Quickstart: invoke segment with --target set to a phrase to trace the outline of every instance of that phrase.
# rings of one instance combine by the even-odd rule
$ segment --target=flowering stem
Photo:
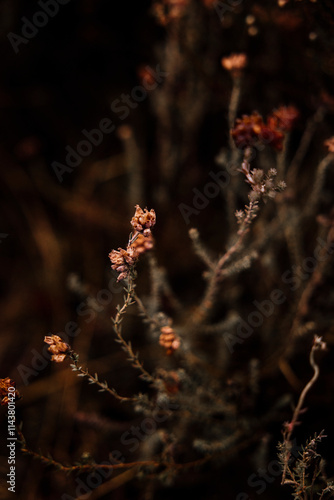
[[[220,283],[224,277],[222,270],[225,264],[239,251],[242,246],[243,241],[248,231],[253,219],[256,217],[259,208],[257,200],[250,200],[249,206],[246,206],[244,213],[244,217],[237,233],[238,238],[227,251],[214,265],[210,265],[211,271],[204,297],[194,314],[192,320],[193,323],[203,323],[206,319],[214,304],[214,299],[217,294]],[[254,182],[250,168],[250,161],[252,154],[252,149],[248,147],[245,150],[241,168],[241,172],[245,175],[247,181],[252,187]]]

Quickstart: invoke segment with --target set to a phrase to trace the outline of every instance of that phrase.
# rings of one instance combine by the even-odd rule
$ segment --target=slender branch
[[[315,361],[314,356],[314,352],[317,350],[326,350],[326,343],[322,341],[322,337],[319,337],[315,335],[313,343],[310,354],[309,360],[310,364],[314,371],[314,373],[311,379],[306,385],[301,393],[296,407],[293,413],[291,422],[286,423],[283,433],[284,441],[284,445],[286,450],[286,454],[285,458],[281,484],[285,484],[285,479],[288,468],[288,464],[291,454],[291,437],[295,427],[298,423],[298,418],[302,410],[303,405],[307,394],[314,384],[318,378],[319,374],[319,368]]]
[[[117,337],[116,341],[122,345],[122,348],[128,355],[133,367],[141,371],[141,377],[148,382],[154,382],[154,378],[146,371],[141,363],[138,358],[138,354],[133,351],[131,343],[125,340],[122,335],[121,323],[124,315],[126,311],[129,306],[135,303],[135,293],[134,289],[135,287],[131,273],[128,274],[127,281],[127,288],[125,288],[126,295],[124,297],[124,302],[122,307],[117,306],[117,312],[115,318],[112,318],[114,330]]]
[[[66,356],[74,362],[70,365],[73,371],[79,372],[78,375],[84,377],[88,378],[90,384],[98,385],[100,388],[99,392],[107,392],[113,396],[118,400],[123,402],[126,401],[138,401],[139,397],[125,397],[121,396],[117,393],[115,389],[108,387],[107,381],[101,382],[98,378],[97,372],[94,376],[89,373],[88,369],[81,366],[79,366],[79,355],[73,351],[69,351]]]
[[[156,258],[150,251],[148,254],[148,260],[150,271],[151,290],[150,299],[150,314],[158,312],[161,308],[162,297],[165,297],[168,301],[171,307],[176,311],[180,311],[184,308],[174,293],[169,282],[164,268],[158,267]]]
[[[234,126],[241,94],[241,86],[242,78],[239,76],[233,78],[233,86],[229,103],[228,114],[228,119],[229,129],[232,129]],[[231,136],[230,136],[229,140],[231,151],[235,150],[236,146]]]
[[[318,125],[323,119],[325,115],[325,111],[324,107],[319,107],[313,116],[308,120],[306,128],[300,142],[299,146],[290,166],[287,179],[287,184],[290,186],[294,186],[297,178],[299,168],[305,156],[314,134]]]
[[[300,215],[294,207],[288,207],[283,197],[277,200],[277,204],[278,216],[282,226],[291,262],[296,265],[299,265],[302,260],[302,250],[300,228]]]
[[[137,304],[141,314],[147,321],[147,322],[156,327],[160,330],[160,329],[162,325],[154,318],[150,315],[139,296],[136,294],[135,289],[133,293],[133,298]]]
[[[277,176],[278,180],[283,180],[285,177],[286,166],[287,160],[287,153],[290,141],[291,136],[289,132],[287,132],[283,140],[283,146],[282,151],[280,151],[277,155]]]
[[[20,430],[17,425],[16,430],[19,437],[18,442],[20,444],[22,453],[23,453],[41,461],[48,466],[52,466],[61,471],[70,473],[77,471],[82,472],[96,470],[96,469],[113,470],[129,469],[135,467],[144,467],[146,466],[158,468],[164,467],[167,469],[181,470],[180,471],[197,467],[219,456],[227,456],[237,452],[259,439],[259,434],[255,434],[249,438],[236,444],[230,449],[214,452],[216,453],[208,454],[202,458],[183,463],[175,463],[174,461],[158,460],[149,460],[124,463],[104,463],[100,464],[95,462],[72,465],[66,465],[56,460],[50,455],[46,456],[42,454],[29,449],[27,446],[26,441],[21,429]]]
[[[193,315],[193,321],[197,323],[202,322],[206,319],[208,314],[214,305],[214,299],[218,291],[219,285],[223,277],[222,273],[222,269],[241,248],[245,237],[248,232],[250,224],[257,214],[258,210],[258,201],[250,201],[249,205],[246,209],[246,216],[238,232],[238,237],[235,242],[217,262],[212,272],[202,301]]]
[[[323,276],[324,276],[327,265],[328,267],[328,262],[331,256],[330,249],[330,241],[326,246],[321,249],[321,253],[318,258],[317,264],[306,286],[302,292],[297,305],[296,310],[295,316],[291,327],[290,334],[290,339],[299,335],[301,322],[302,318],[307,315],[310,300],[316,288],[321,282]]]
[[[233,80],[233,85],[228,108],[228,120],[229,130],[234,129],[242,88],[242,77],[239,73],[239,75],[232,76]],[[237,198],[235,189],[238,182],[237,177],[232,177],[229,188],[226,192],[226,201],[227,217],[231,232],[235,229],[236,223],[234,215],[237,208]],[[229,144],[231,152],[231,157],[232,163],[237,162],[239,155],[239,151],[230,133],[229,136]]]
[[[319,200],[319,199],[324,182],[327,168],[334,160],[334,153],[328,153],[318,165],[315,177],[313,188],[311,193],[307,202],[307,206],[305,208],[305,216],[309,216],[315,213]]]
[[[208,251],[207,249],[201,240],[199,234],[198,230],[192,227],[189,231],[189,235],[192,241],[194,250],[196,254],[203,262],[210,269],[214,271],[215,269],[215,263],[210,256]]]

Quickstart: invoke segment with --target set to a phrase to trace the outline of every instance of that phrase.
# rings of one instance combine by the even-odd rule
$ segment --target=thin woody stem
[[[243,241],[249,229],[252,220],[258,209],[258,205],[256,201],[251,201],[248,208],[248,213],[241,227],[238,232],[238,237],[236,241],[228,250],[217,262],[211,276],[203,299],[194,315],[194,318],[196,322],[205,320],[207,316],[214,304],[214,299],[217,293],[221,280],[223,279],[222,270],[225,264],[229,262],[230,260],[238,251],[242,247]]]
[[[233,85],[230,99],[229,103],[228,114],[228,120],[229,130],[231,131],[235,125],[236,118],[241,95],[242,85],[242,76],[238,75],[233,77]],[[235,189],[238,181],[236,178],[232,178],[231,182],[230,187],[226,192],[226,199],[227,217],[230,228],[230,230],[234,230],[236,226],[236,222],[234,214],[237,208],[237,199]],[[233,163],[236,162],[239,156],[239,152],[233,139],[231,134],[229,134],[229,144],[232,154],[231,159]]]
[[[325,107],[320,106],[314,114],[308,121],[303,135],[296,153],[290,165],[287,180],[288,186],[294,186],[296,182],[297,177],[299,168],[305,156],[307,151],[315,132],[318,125],[323,119],[325,115]]]
[[[310,364],[314,371],[314,373],[311,379],[306,385],[301,393],[296,407],[293,413],[292,420],[285,425],[285,429],[283,434],[284,438],[284,443],[288,451],[284,465],[281,484],[285,484],[285,479],[288,467],[288,462],[290,457],[291,439],[292,434],[296,425],[304,403],[307,394],[318,378],[319,374],[319,368],[315,361],[314,356],[314,352],[317,350],[325,350],[327,345],[323,342],[321,337],[315,336],[313,344],[311,350],[309,360]]]
[[[194,251],[199,258],[203,261],[208,268],[214,271],[215,269],[215,263],[212,258],[211,258],[207,249],[204,245],[200,238],[198,230],[194,228],[193,228],[189,230],[189,235],[192,241],[193,245]]]
[[[116,316],[112,320],[114,324],[114,330],[117,337],[116,341],[122,345],[122,348],[128,355],[133,367],[141,371],[143,379],[149,382],[154,382],[154,378],[146,371],[141,363],[138,358],[138,354],[133,351],[132,347],[131,342],[127,342],[122,336],[121,323],[124,315],[126,311],[129,306],[135,303],[135,295],[133,278],[129,275],[127,279],[127,288],[125,288],[126,294],[124,297],[124,302],[122,307],[118,306]]]
[[[241,94],[241,81],[242,81],[241,77],[233,77],[233,86],[230,99],[228,113],[228,119],[229,127],[231,130],[234,126]],[[229,140],[232,151],[236,149],[236,146],[231,136],[230,136]]]
[[[317,264],[306,286],[302,292],[297,305],[294,319],[291,327],[290,334],[290,338],[294,338],[300,335],[299,330],[303,317],[307,314],[310,300],[316,288],[319,284],[326,270],[330,256],[330,243],[327,243],[327,245],[321,249],[321,253],[319,256]]]
[[[290,424],[291,428],[287,436],[289,441],[293,431],[296,424],[306,396],[309,391],[316,381],[319,375],[319,368],[314,359],[314,352],[318,348],[313,345],[311,350],[310,357],[310,363],[314,371],[313,376],[304,388],[300,396],[296,407],[294,411],[292,419]]]
[[[324,182],[328,166],[334,161],[334,153],[328,153],[318,165],[315,177],[313,188],[309,198],[307,202],[307,206],[305,208],[305,215],[308,216],[312,215],[316,210],[321,192]]]
[[[95,463],[71,465],[66,465],[54,459],[51,455],[46,456],[29,449],[27,446],[25,438],[20,428],[16,425],[16,430],[19,438],[18,441],[21,446],[21,451],[26,454],[41,461],[47,465],[50,465],[61,471],[70,473],[71,472],[80,471],[78,472],[97,470],[95,469],[113,470],[130,469],[134,467],[143,467],[147,466],[157,468],[164,467],[167,469],[181,470],[179,471],[190,469],[202,465],[218,456],[232,454],[239,450],[243,449],[253,442],[259,439],[259,435],[255,435],[235,445],[231,450],[227,451],[225,450],[206,455],[205,457],[195,460],[183,463],[176,463],[173,461],[169,461],[149,460],[124,463]]]
[[[151,460],[132,462],[111,464],[105,463],[101,464],[95,463],[72,465],[66,465],[54,459],[50,455],[46,456],[32,450],[27,447],[26,440],[21,429],[16,425],[16,431],[19,437],[18,441],[21,446],[21,451],[25,454],[32,456],[34,458],[38,459],[47,465],[53,465],[55,468],[64,472],[87,471],[98,469],[114,470],[123,469],[128,469],[133,467],[148,466],[159,467],[164,466],[167,468],[184,469],[194,467],[202,464],[210,460],[211,456],[209,456],[193,461],[182,464],[171,462],[163,462],[155,460]]]
[[[201,323],[205,321],[214,304],[215,297],[218,291],[220,283],[224,278],[222,271],[225,264],[229,262],[232,257],[237,253],[242,246],[245,236],[248,232],[253,219],[257,216],[258,208],[258,201],[254,201],[250,200],[249,206],[246,206],[245,217],[237,233],[238,238],[235,242],[219,260],[215,264],[213,269],[211,265],[211,275],[202,301],[193,315],[192,322]],[[251,148],[246,148],[240,171],[245,175],[247,182],[251,185],[253,185],[253,179],[250,170],[250,160],[252,153]]]
[[[139,309],[141,313],[146,319],[148,322],[160,329],[161,327],[160,323],[148,313],[148,312],[142,301],[136,293],[134,290],[133,294],[133,298],[137,304]]]
[[[79,372],[78,375],[84,377],[88,378],[90,384],[96,385],[100,387],[100,392],[104,391],[110,394],[118,400],[123,402],[126,401],[136,401],[139,399],[136,397],[124,397],[119,395],[115,389],[109,388],[107,382],[102,382],[98,379],[98,375],[95,373],[94,377],[91,373],[89,373],[88,369],[81,366],[79,366],[79,355],[73,351],[68,351],[67,356],[73,362],[71,365],[73,371]]]
[[[277,155],[277,177],[279,180],[283,180],[285,176],[287,157],[288,146],[290,141],[290,134],[288,131],[284,137],[283,142],[283,146],[282,151],[280,151]]]

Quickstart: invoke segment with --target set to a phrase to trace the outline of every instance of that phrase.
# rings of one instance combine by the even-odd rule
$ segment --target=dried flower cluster
[[[237,77],[241,75],[243,69],[246,67],[247,63],[247,58],[246,54],[242,53],[238,53],[240,54],[232,54],[229,56],[221,59],[221,63],[222,67],[231,73],[233,77]]]
[[[259,113],[255,112],[250,115],[243,115],[242,119],[237,119],[234,127],[231,131],[232,137],[237,147],[243,149],[247,147],[253,147],[259,144],[268,144],[274,149],[278,151],[283,149],[284,132],[289,132],[300,114],[293,106],[285,107],[283,106],[274,111],[267,119],[266,124]]]
[[[11,387],[16,387],[16,382],[8,377],[4,379],[0,379],[0,404],[3,406],[7,406],[9,401],[8,394],[8,389]],[[20,398],[19,393],[15,388],[15,399],[16,399]]]
[[[131,224],[135,232],[141,233],[146,237],[150,236],[151,232],[151,228],[155,225],[156,221],[156,215],[154,210],[152,208],[149,212],[147,209],[143,210],[136,204],[136,210],[134,215],[131,221]]]
[[[162,327],[160,331],[161,331],[159,339],[159,344],[165,348],[167,353],[165,354],[170,355],[180,347],[180,341],[175,332],[170,326],[166,326]]]
[[[256,112],[251,115],[243,115],[242,119],[237,119],[234,127],[231,132],[232,137],[237,147],[241,149],[248,147],[253,147],[259,144],[270,144],[270,146],[277,150],[281,150],[283,146],[283,140],[284,136],[282,132],[277,129],[272,129],[264,123],[262,116]]]
[[[293,106],[281,106],[273,111],[267,118],[267,122],[270,129],[275,130],[280,130],[283,132],[288,132],[292,129],[299,117],[299,111]]]
[[[109,255],[109,260],[110,258],[112,264],[111,267],[115,270],[120,273],[118,277],[117,281],[121,281],[127,277],[130,269],[137,263],[138,254],[134,248],[129,244],[126,250],[121,248],[117,250],[112,250]]]
[[[244,174],[246,178],[246,182],[251,186],[252,190],[249,198],[253,201],[259,200],[261,197],[265,202],[268,198],[275,199],[276,194],[286,188],[286,183],[283,181],[275,182],[275,178],[277,175],[277,170],[274,168],[269,169],[267,174],[261,169],[256,169],[250,170],[249,163],[244,161],[241,170]]]
[[[278,0],[278,6],[280,7],[284,7],[288,2],[289,4],[289,0]]]
[[[142,234],[138,234],[136,237],[132,242],[130,246],[135,252],[138,256],[144,253],[153,248],[154,242],[153,237],[151,233],[149,233],[146,237]]]
[[[159,0],[154,2],[153,7],[153,12],[157,20],[161,25],[165,26],[176,20],[180,19],[184,15],[186,8],[189,4],[189,0]]]
[[[52,336],[45,336],[44,341],[46,343],[50,345],[51,346],[47,349],[52,355],[51,360],[57,362],[62,362],[66,358],[66,354],[70,351],[70,346],[62,340],[59,336],[55,335],[50,335]]]
[[[126,249],[119,248],[118,250],[112,250],[109,255],[112,265],[110,267],[120,273],[118,277],[117,281],[121,281],[127,277],[131,268],[133,268],[136,263],[139,256],[149,250],[153,247],[153,239],[151,229],[156,224],[156,215],[153,209],[149,211],[145,208],[143,211],[137,204],[134,216],[131,220],[131,224],[134,230],[134,234],[129,241]]]

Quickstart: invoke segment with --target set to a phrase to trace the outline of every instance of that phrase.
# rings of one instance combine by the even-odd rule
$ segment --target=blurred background
[[[155,257],[168,276],[172,292],[169,302],[180,303],[186,316],[203,293],[202,265],[192,251],[188,230],[196,226],[208,247],[220,253],[227,240],[224,199],[219,196],[186,223],[179,209],[180,202],[192,207],[194,188],[203,189],[210,171],[217,170],[215,159],[229,139],[227,116],[232,85],[231,76],[222,68],[219,60],[233,52],[245,52],[248,57],[238,115],[256,110],[265,116],[281,104],[297,106],[301,118],[291,139],[291,149],[297,146],[308,119],[322,106],[325,116],[318,127],[300,176],[300,187],[308,189],[316,163],[327,153],[322,142],[333,134],[334,88],[334,9],[331,1],[267,2],[263,0],[158,2],[144,1],[131,3],[100,0],[42,1],[0,0],[1,59],[0,88],[0,225],[1,285],[0,378],[13,378],[22,397],[17,403],[17,414],[30,448],[69,463],[91,455],[98,461],[108,460],[108,453],[114,449],[124,451],[127,461],[135,460],[119,442],[119,436],[142,418],[127,405],[119,403],[72,374],[67,363],[52,365],[43,340],[45,335],[62,333],[70,321],[77,322],[80,333],[71,341],[82,362],[126,396],[147,389],[115,342],[110,319],[123,296],[109,265],[108,252],[126,245],[135,204],[157,210]],[[219,463],[205,470],[193,487],[192,473],[186,472],[176,485],[154,491],[142,480],[121,484],[119,488],[90,498],[168,498],[188,494],[198,498],[235,498],[244,490],[254,499],[254,489],[247,487],[247,477],[257,468],[242,457],[221,469]],[[76,475],[68,476],[20,454],[17,446],[17,498],[32,499],[78,498]],[[331,453],[334,434],[330,428],[333,412],[331,359],[324,368],[324,382],[312,399],[317,411],[305,418],[307,436],[326,427],[326,434],[332,434],[324,449]],[[126,323],[126,331],[149,371],[154,369],[162,354],[160,348],[148,335],[132,309]],[[280,372],[264,379],[263,407],[276,399],[275,388],[298,395]],[[110,121],[114,130],[94,137],[96,142],[79,156],[73,156],[89,133]],[[145,298],[150,291],[148,263],[144,260],[138,266],[137,292]],[[8,469],[6,448],[2,446],[0,458],[0,498],[13,498],[5,482]],[[275,478],[260,498],[291,498]],[[310,375],[306,348],[296,365],[304,381]],[[322,204],[323,211],[331,209],[333,176],[329,176]],[[265,431],[279,439],[281,423],[290,416],[289,410]],[[1,436],[6,436],[6,411],[1,407]],[[282,270],[288,268],[284,252],[279,255]],[[76,167],[66,163],[69,150]],[[329,280],[325,294],[332,293]],[[141,91],[145,83],[152,90]],[[241,208],[247,198],[240,196]],[[245,479],[244,487],[240,482],[241,473]],[[188,8],[185,17],[179,12]]]

